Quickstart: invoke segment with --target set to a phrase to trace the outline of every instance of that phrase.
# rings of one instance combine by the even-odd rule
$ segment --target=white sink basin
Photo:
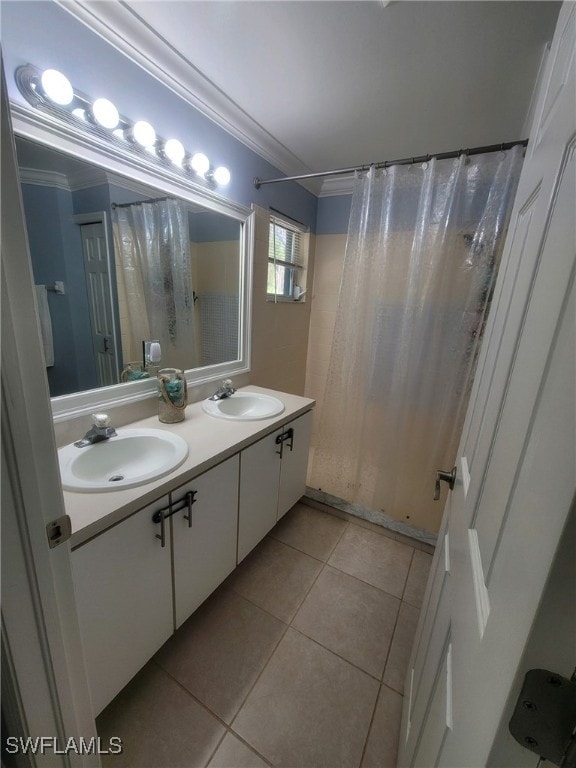
[[[270,418],[281,414],[285,407],[283,402],[277,398],[269,395],[251,392],[238,392],[226,398],[214,401],[209,399],[202,401],[202,409],[210,415],[220,418],[232,420],[257,420]]]
[[[72,444],[59,449],[58,454],[62,483],[64,490],[80,492],[99,492],[120,490],[137,486],[164,476],[180,465],[188,456],[188,444],[180,437],[164,430],[148,429],[119,429],[117,435],[106,440],[80,448]]]

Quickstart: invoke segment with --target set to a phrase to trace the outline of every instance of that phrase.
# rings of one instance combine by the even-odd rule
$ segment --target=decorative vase
[[[186,378],[180,369],[170,368],[166,368],[158,371],[159,403],[159,420],[164,423],[175,423],[184,420],[185,416],[185,409],[188,403]]]
[[[121,382],[137,381],[138,380],[149,378],[150,374],[145,370],[144,370],[142,362],[138,361],[139,362],[129,362],[121,374]]]

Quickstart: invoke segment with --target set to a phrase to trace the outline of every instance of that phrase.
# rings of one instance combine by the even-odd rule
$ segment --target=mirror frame
[[[79,129],[46,113],[11,101],[10,108],[14,134],[65,153],[141,184],[155,187],[160,191],[233,218],[241,224],[240,249],[241,260],[239,338],[240,353],[238,360],[185,370],[187,386],[195,386],[250,372],[251,339],[252,276],[254,245],[254,211],[223,197],[186,176],[175,167],[142,156],[120,146],[118,142],[107,142],[99,136]],[[63,421],[98,410],[130,404],[156,396],[156,381],[152,379],[119,384],[51,398],[53,422]]]

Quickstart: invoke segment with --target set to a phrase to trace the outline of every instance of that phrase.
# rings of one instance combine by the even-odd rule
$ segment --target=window
[[[269,300],[277,301],[290,300],[298,297],[295,288],[305,289],[303,283],[305,268],[304,239],[304,231],[293,224],[278,218],[271,216],[269,227],[268,268],[267,294]]]

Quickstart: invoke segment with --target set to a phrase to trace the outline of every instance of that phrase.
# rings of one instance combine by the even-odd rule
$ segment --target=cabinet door
[[[192,613],[231,572],[236,565],[236,556],[238,508],[239,458],[237,454],[171,494],[174,508],[183,507],[171,516],[173,541],[176,628],[180,626]],[[191,506],[191,520],[188,519],[188,507],[185,495],[194,491],[194,502]]]
[[[289,439],[283,442],[277,519],[281,518],[305,493],[310,440],[312,424],[312,413],[310,410],[286,426],[283,431],[291,429],[293,433]]]
[[[245,557],[276,523],[280,472],[280,462],[279,447],[275,441],[280,432],[277,431],[252,445],[241,452],[238,546],[238,564]]]
[[[169,541],[164,548],[156,537],[160,527],[152,522],[152,516],[155,511],[167,505],[169,499],[165,498],[145,508],[71,553],[74,586],[86,666],[95,716],[107,705],[170,636],[173,630],[171,571]]]

